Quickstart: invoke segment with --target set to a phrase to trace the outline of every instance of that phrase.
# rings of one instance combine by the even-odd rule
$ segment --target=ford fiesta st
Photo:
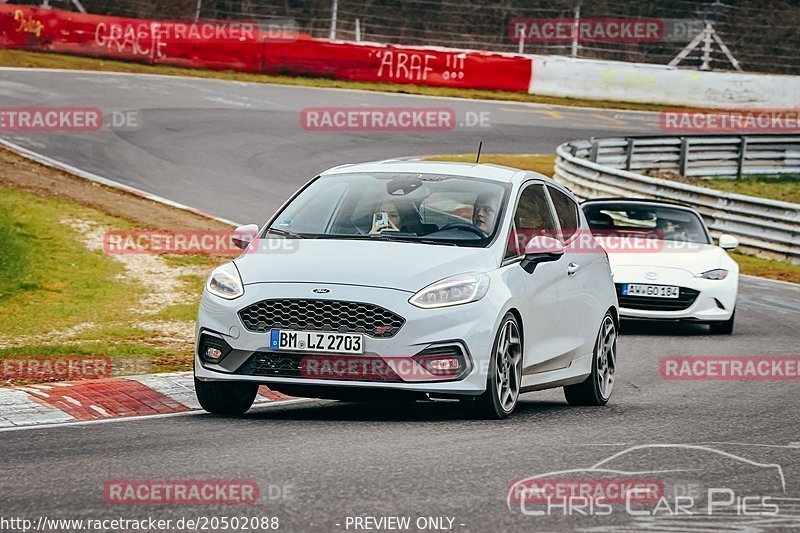
[[[609,400],[615,380],[618,321],[617,302],[607,256],[601,247],[578,251],[571,248],[582,228],[588,232],[585,218],[569,190],[541,175],[511,168],[477,164],[392,161],[341,166],[322,173],[298,191],[261,229],[254,225],[239,227],[233,240],[246,249],[240,257],[213,270],[201,300],[196,332],[195,385],[199,402],[208,412],[244,413],[253,403],[259,383],[289,395],[357,401],[428,398],[459,399],[470,415],[488,418],[505,418],[515,409],[519,393],[562,386],[569,404],[602,405]]]
[[[609,254],[622,318],[679,320],[708,324],[712,333],[729,334],[733,332],[738,286],[738,264],[725,252],[737,247],[738,241],[735,237],[723,234],[719,239],[719,246],[715,245],[705,224],[697,211],[686,206],[662,201],[621,199],[602,199],[583,202],[582,207],[594,235]]]

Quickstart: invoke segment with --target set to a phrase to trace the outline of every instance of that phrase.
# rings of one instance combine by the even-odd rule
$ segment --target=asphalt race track
[[[451,517],[453,531],[581,531],[751,529],[799,530],[800,518],[800,395],[796,381],[674,381],[661,378],[660,359],[666,356],[797,356],[800,325],[800,286],[742,278],[735,334],[713,337],[701,326],[624,323],[620,341],[616,391],[606,408],[569,408],[560,390],[524,395],[513,418],[500,422],[467,421],[454,401],[422,402],[409,406],[381,406],[312,401],[257,408],[235,420],[200,414],[2,432],[1,515],[7,516],[80,518],[238,516],[278,516],[282,531],[347,531],[347,516]],[[2,133],[4,139],[76,167],[238,222],[262,222],[288,195],[317,172],[338,164],[387,158],[474,151],[481,139],[486,152],[547,153],[568,139],[659,131],[656,114],[444,99],[179,78],[43,71],[0,70],[0,107],[77,106],[139,112],[141,127],[78,133]],[[736,495],[776,496],[779,513],[769,518],[725,512],[707,516],[636,516],[623,512],[602,516],[556,511],[545,517],[527,515],[505,501],[511,482],[554,471],[575,470],[574,476],[625,449],[615,465],[624,472],[650,472],[679,467],[686,487],[737,487]],[[488,111],[489,127],[459,127],[449,132],[319,132],[302,129],[299,111],[310,106],[429,106],[454,108],[458,117]],[[102,495],[105,482],[116,479],[254,479],[262,489],[262,498],[253,506],[124,506],[107,504]],[[780,465],[783,482],[753,473],[756,464]]]

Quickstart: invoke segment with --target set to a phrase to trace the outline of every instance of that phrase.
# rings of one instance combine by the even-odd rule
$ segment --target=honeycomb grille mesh
[[[361,333],[378,338],[389,338],[394,336],[406,321],[398,315],[379,306],[365,303],[330,300],[298,299],[268,299],[253,304],[239,311],[239,316],[247,331],[264,333],[274,328],[301,330],[346,332],[353,333]]]

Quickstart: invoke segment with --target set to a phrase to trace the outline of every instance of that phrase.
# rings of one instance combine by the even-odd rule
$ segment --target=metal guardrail
[[[800,265],[800,204],[791,203],[724,192],[642,174],[649,171],[677,173],[690,176],[737,176],[752,174],[800,173],[800,135],[764,135],[683,136],[649,136],[580,140],[558,146],[554,178],[570,187],[579,199],[603,197],[642,197],[674,201],[695,207],[704,217],[714,237],[726,232],[738,238],[743,251],[766,257],[781,259]]]

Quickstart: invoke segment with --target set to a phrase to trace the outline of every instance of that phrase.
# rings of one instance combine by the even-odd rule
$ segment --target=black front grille
[[[627,296],[622,294],[622,288],[623,284],[616,284],[616,289],[620,308],[641,310],[664,311],[674,311],[685,310],[693,304],[700,292],[689,288],[679,287],[679,298],[663,298],[643,296]]]
[[[312,379],[328,379],[358,381],[399,382],[403,381],[382,358],[374,356],[355,356],[301,353],[295,354],[281,354],[270,352],[255,352],[237,373],[247,375]]]
[[[385,338],[393,337],[400,329],[406,321],[402,317],[377,305],[363,303],[331,300],[293,299],[270,299],[255,303],[239,311],[239,316],[247,331],[264,333],[274,328],[301,330],[346,332],[353,333],[363,333],[372,337]]]

